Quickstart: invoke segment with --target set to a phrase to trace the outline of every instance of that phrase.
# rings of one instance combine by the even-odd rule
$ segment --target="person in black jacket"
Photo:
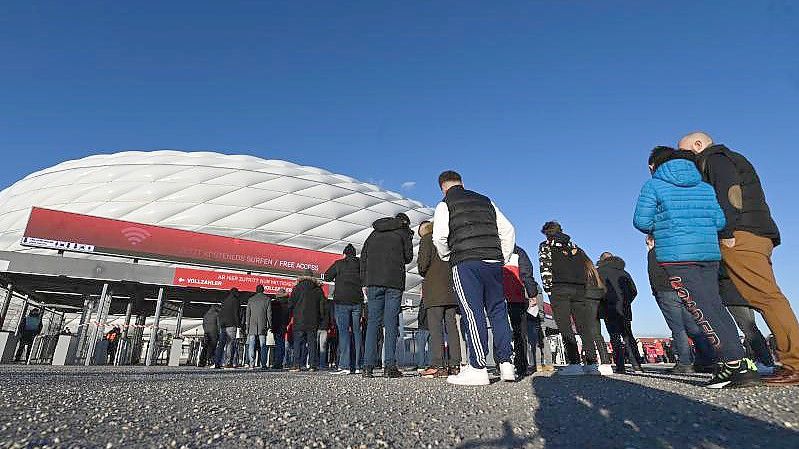
[[[218,356],[217,367],[234,368],[234,346],[236,342],[237,329],[241,326],[241,319],[240,312],[241,304],[239,296],[239,292],[237,288],[232,288],[223,301],[219,315],[220,337],[219,348],[223,348],[223,351],[217,350]]]
[[[779,288],[773,270],[771,257],[773,250],[781,241],[779,230],[772,216],[758,175],[752,164],[742,155],[720,144],[715,144],[709,135],[703,132],[694,132],[683,137],[679,142],[680,149],[689,150],[699,155],[697,163],[704,180],[714,187],[718,201],[726,217],[726,226],[719,234],[722,260],[736,288],[749,304],[760,312],[774,335],[777,343],[776,351],[782,366],[771,376],[764,379],[767,383],[777,385],[799,385],[799,322],[788,300]]]
[[[417,261],[419,273],[424,279],[422,286],[423,301],[420,305],[426,312],[425,320],[430,334],[430,367],[421,373],[422,378],[442,378],[459,373],[461,361],[461,350],[460,337],[456,320],[458,304],[452,285],[452,272],[448,263],[441,260],[433,244],[432,235],[433,224],[425,220],[419,227],[420,243]],[[444,352],[445,332],[448,351],[446,359]]]
[[[306,357],[310,371],[317,371],[319,364],[319,350],[317,342],[317,332],[320,327],[320,323],[325,319],[323,312],[327,309],[325,304],[327,300],[320,285],[314,277],[312,271],[307,270],[292,291],[290,303],[294,321],[293,336],[293,347],[294,359],[291,371],[296,372],[304,368]]]
[[[33,308],[28,316],[21,320],[18,331],[20,338],[19,346],[15,356],[15,361],[28,361],[34,338],[41,333],[43,327],[40,308]],[[24,352],[24,360],[22,357]]]
[[[283,369],[286,352],[286,335],[287,329],[290,319],[290,298],[285,289],[281,287],[271,302],[272,312],[272,319],[271,324],[275,342],[275,348],[272,363],[272,369]]]
[[[598,264],[598,271],[604,282],[606,289],[605,297],[602,305],[604,309],[605,325],[610,336],[614,359],[616,373],[625,373],[625,359],[629,359],[634,371],[643,371],[639,362],[641,358],[637,348],[637,344],[631,329],[632,315],[631,305],[637,294],[637,289],[631,276],[625,270],[625,263],[623,259],[608,252],[604,252],[600,257]]]
[[[216,367],[216,361],[214,357],[219,339],[220,330],[219,321],[218,323],[220,306],[217,304],[212,304],[203,316],[203,330],[204,334],[203,341],[203,346],[199,361],[199,366],[203,367],[207,365],[210,358],[212,367]]]
[[[562,232],[560,224],[548,221],[541,230],[547,239],[539,245],[539,257],[543,288],[549,296],[554,318],[563,339],[568,366],[558,371],[560,375],[600,374],[596,351],[607,350],[596,344],[596,334],[600,332],[598,328],[599,324],[597,320],[599,301],[588,298],[586,294],[589,276],[588,269],[593,268],[593,264],[583,250],[573,243],[570,237]],[[581,337],[586,360],[586,367],[581,367],[581,359],[572,325],[572,318]]]
[[[406,214],[399,213],[396,217],[379,219],[373,223],[373,231],[364,244],[361,254],[361,277],[367,287],[368,307],[368,322],[366,336],[366,365],[363,377],[373,377],[373,372],[380,350],[377,343],[379,333],[385,326],[385,358],[383,362],[385,377],[402,377],[402,373],[398,370],[395,354],[397,340],[399,332],[399,317],[406,278],[406,265],[412,262],[413,258],[412,232],[409,226],[411,222]]]
[[[333,300],[334,306],[334,313],[338,334],[338,364],[339,370],[332,374],[359,374],[363,365],[362,350],[362,341],[360,329],[361,312],[363,304],[363,293],[360,266],[360,260],[357,256],[355,247],[348,243],[343,252],[344,258],[335,262],[325,273],[324,279],[329,282],[334,282]],[[354,340],[355,359],[351,358],[351,344]]]

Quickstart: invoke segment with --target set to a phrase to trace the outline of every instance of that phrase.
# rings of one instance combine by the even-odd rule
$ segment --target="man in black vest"
[[[464,189],[461,176],[453,171],[445,171],[439,177],[439,184],[445,197],[435,210],[433,233],[433,242],[441,259],[449,262],[452,268],[454,286],[466,324],[467,344],[469,355],[469,363],[459,374],[447,377],[449,383],[459,385],[486,385],[490,383],[486,367],[486,360],[489,348],[487,318],[492,325],[493,339],[502,381],[515,381],[512,336],[503,287],[502,267],[510,258],[515,246],[515,231],[513,226],[488,197]]]
[[[690,150],[699,155],[698,165],[705,181],[714,187],[718,201],[725,214],[727,226],[719,234],[723,261],[730,277],[738,290],[751,306],[760,311],[776,339],[776,351],[782,365],[773,375],[763,379],[768,383],[775,385],[799,385],[799,324],[789,302],[777,284],[771,263],[771,255],[774,247],[780,244],[780,233],[772,217],[759,178],[753,166],[744,156],[719,144],[714,144],[710,136],[702,132],[696,132],[685,136],[679,142],[680,149]]]

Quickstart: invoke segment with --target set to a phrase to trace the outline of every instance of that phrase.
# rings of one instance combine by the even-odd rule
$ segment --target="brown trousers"
[[[781,363],[788,368],[799,370],[799,324],[788,300],[780,290],[773,271],[771,259],[773,244],[771,240],[745,231],[734,231],[735,243],[733,249],[721,244],[723,260],[728,270],[731,279],[743,297],[762,314],[776,340],[776,351]]]

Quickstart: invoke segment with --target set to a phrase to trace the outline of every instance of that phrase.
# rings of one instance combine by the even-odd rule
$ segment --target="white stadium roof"
[[[324,251],[340,253],[349,242],[360,248],[371,231],[371,225],[376,219],[406,212],[414,225],[432,217],[433,210],[416,201],[343,175],[279,160],[265,160],[252,156],[162,150],[149,152],[133,151],[93,156],[65,162],[29,175],[0,193],[0,250],[27,252],[48,252],[44,250],[24,248],[19,244],[33,206],[83,214]],[[409,268],[408,289],[417,294],[421,280],[413,263]],[[99,257],[88,255],[74,255],[74,257]]]

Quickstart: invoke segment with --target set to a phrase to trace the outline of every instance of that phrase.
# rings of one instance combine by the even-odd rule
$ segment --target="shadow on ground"
[[[799,433],[733,411],[684,396],[610,377],[592,378],[566,378],[554,376],[532,378],[532,388],[539,401],[539,406],[535,413],[535,429],[514,429],[510,421],[503,422],[503,432],[499,438],[467,441],[458,447],[462,449],[489,448],[513,448],[530,447],[547,449],[586,448],[657,449],[778,449],[799,449]],[[729,396],[728,403],[744,406],[754,400],[747,397],[748,389],[734,391],[728,390],[713,393]]]

